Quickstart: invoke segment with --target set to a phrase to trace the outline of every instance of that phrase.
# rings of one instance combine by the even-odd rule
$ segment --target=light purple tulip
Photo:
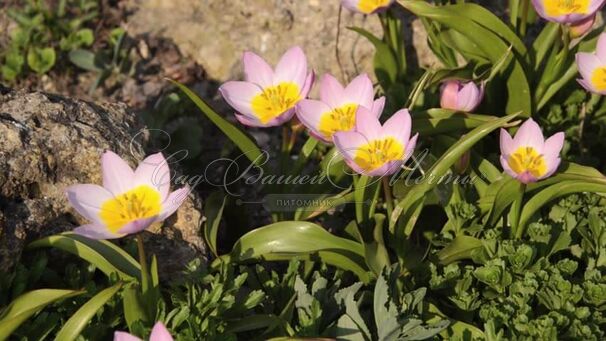
[[[579,72],[582,78],[577,81],[587,90],[594,93],[602,95],[606,95],[606,33],[602,33],[598,39],[596,53],[588,53],[580,52],[576,54],[576,61]]]
[[[309,129],[310,134],[327,143],[332,142],[334,133],[341,131],[348,131],[354,129],[356,113],[359,107],[365,107],[378,117],[382,112],[385,102],[384,96],[374,101],[374,90],[371,79],[365,74],[360,75],[354,79],[344,88],[332,75],[326,74],[321,78],[320,85],[320,100],[303,99],[297,105],[296,110],[298,119]]]
[[[74,232],[92,239],[113,239],[140,232],[156,222],[163,221],[175,212],[187,197],[189,190],[188,186],[170,193],[170,170],[167,162],[161,153],[154,154],[144,159],[134,171],[126,162],[113,152],[107,151],[101,156],[101,163],[103,182],[103,187],[95,184],[80,184],[71,186],[66,189],[67,198],[76,211],[86,218],[90,223],[76,228]]]
[[[565,1],[559,0],[532,0],[532,3],[537,13],[546,20],[559,23],[568,24],[574,24],[582,21],[592,16],[602,7],[606,0],[569,0]]]
[[[149,341],[173,341],[172,337],[166,328],[161,322],[157,322],[154,326],[149,337]],[[124,332],[116,331],[114,334],[114,341],[142,341],[141,339],[128,333]]]
[[[361,106],[357,112],[355,129],[351,131],[334,133],[334,141],[335,145],[347,164],[357,173],[372,176],[388,176],[398,171],[412,154],[416,145],[418,134],[410,138],[411,132],[411,117],[407,109],[399,110],[382,125],[376,115]]]
[[[244,125],[256,127],[268,127],[280,125],[290,120],[294,114],[296,104],[307,96],[312,85],[314,77],[313,71],[308,73],[308,68],[305,54],[300,47],[293,47],[284,54],[276,66],[275,70],[270,67],[265,60],[251,52],[245,52],[243,58],[245,81],[230,81],[223,84],[219,89],[223,97],[230,106],[236,110],[236,118]]]
[[[545,140],[540,127],[531,117],[521,125],[514,138],[504,129],[501,129],[500,136],[500,144],[501,154],[500,161],[505,172],[514,178],[525,184],[532,183],[551,176],[557,169],[561,161],[560,155],[564,142],[564,132],[557,133]]]
[[[471,112],[477,108],[483,99],[484,93],[484,82],[479,86],[471,81],[467,82],[463,82],[459,80],[449,80],[444,82],[441,88],[441,108],[465,112]]]
[[[365,14],[374,14],[385,10],[393,4],[396,0],[342,0],[341,2],[342,6],[354,12]]]

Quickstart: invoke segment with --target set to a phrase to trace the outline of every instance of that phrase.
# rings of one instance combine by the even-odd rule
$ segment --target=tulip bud
[[[484,86],[483,82],[480,86],[471,81],[465,83],[458,80],[448,80],[441,86],[441,108],[467,112],[471,112],[476,109],[483,99],[484,91]]]
[[[571,24],[570,26],[569,33],[571,38],[573,39],[578,38],[584,35],[588,32],[590,31],[594,24],[596,19],[596,15],[594,15],[577,23]]]

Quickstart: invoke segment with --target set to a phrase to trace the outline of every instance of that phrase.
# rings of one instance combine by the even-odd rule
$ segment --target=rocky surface
[[[133,114],[120,104],[95,104],[38,92],[13,91],[0,87],[0,271],[9,269],[17,259],[25,243],[39,237],[70,230],[85,222],[69,205],[64,194],[65,187],[77,183],[101,183],[99,157],[103,151],[109,149],[126,158],[133,166],[145,156],[141,145],[147,134]],[[177,269],[205,250],[198,230],[202,220],[201,205],[198,197],[192,195],[178,211],[161,226],[156,226],[147,234],[154,249],[149,252],[157,254],[166,269]]]

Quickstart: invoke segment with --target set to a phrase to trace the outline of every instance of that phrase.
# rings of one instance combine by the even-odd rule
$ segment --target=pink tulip
[[[513,139],[505,129],[501,129],[500,140],[501,157],[500,158],[501,164],[507,174],[525,184],[531,183],[549,177],[556,171],[561,161],[560,156],[564,141],[564,132],[557,133],[545,140],[540,127],[531,117],[521,125]]]
[[[157,322],[154,326],[150,335],[149,341],[173,341],[172,337],[166,328],[161,322]],[[114,334],[114,341],[143,341],[137,337],[125,332],[116,331]]]
[[[333,137],[335,145],[347,164],[357,173],[372,176],[383,176],[390,175],[398,171],[412,154],[416,145],[418,134],[410,138],[411,132],[411,117],[407,109],[402,109],[397,112],[382,125],[376,115],[364,107],[360,107],[356,115],[356,122],[354,131],[336,132]]]
[[[554,22],[569,24],[577,23],[594,15],[603,5],[606,0],[532,0],[532,3],[537,13],[546,20]]]
[[[77,227],[74,232],[92,239],[112,239],[139,232],[156,222],[162,221],[174,213],[187,197],[190,188],[185,187],[170,193],[170,172],[167,162],[161,153],[154,154],[146,158],[134,171],[126,162],[113,152],[107,151],[102,155],[101,162],[103,182],[103,187],[93,184],[80,184],[71,186],[66,189],[67,198],[76,211],[92,223]]]
[[[336,132],[343,131],[349,131],[354,128],[357,109],[363,107],[368,109],[378,117],[382,112],[385,102],[384,97],[374,101],[374,90],[371,79],[365,74],[358,76],[344,88],[332,75],[326,74],[321,78],[320,85],[320,100],[303,99],[299,102],[296,109],[298,119],[309,129],[310,134],[325,142],[332,142],[333,136]]]
[[[599,38],[597,44],[597,48],[595,53],[586,53],[580,52],[576,54],[576,60],[577,66],[582,78],[577,81],[587,90],[597,94],[606,95],[606,33],[602,33]]]
[[[308,72],[306,56],[300,47],[293,47],[284,54],[274,70],[259,56],[251,52],[245,52],[243,58],[245,81],[230,81],[225,83],[218,89],[229,105],[237,111],[236,118],[244,125],[256,127],[268,127],[280,125],[290,120],[295,112],[295,105],[308,94],[314,79],[313,72]]]
[[[595,14],[577,23],[573,24],[570,25],[570,29],[569,31],[570,37],[574,39],[582,36],[589,32],[592,28],[594,24],[596,19],[596,15]]]
[[[444,82],[441,88],[441,108],[465,112],[471,112],[477,108],[483,99],[484,93],[484,84],[477,86],[474,82],[470,81],[465,83],[459,80],[449,80]]]
[[[365,14],[372,14],[380,12],[385,10],[392,5],[395,0],[342,0],[341,2],[342,6],[354,12]]]

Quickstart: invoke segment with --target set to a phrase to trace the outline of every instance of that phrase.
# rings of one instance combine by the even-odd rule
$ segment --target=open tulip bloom
[[[365,74],[359,76],[354,79],[344,88],[332,75],[326,74],[321,78],[320,85],[320,101],[308,99],[301,100],[297,106],[297,117],[309,130],[311,134],[325,142],[332,142],[334,133],[341,131],[349,131],[353,129],[355,124],[356,113],[360,107],[368,108],[377,118],[381,115],[386,99],[382,97],[374,101],[374,90],[371,79]]]
[[[161,322],[157,322],[154,326],[149,337],[149,341],[173,341],[172,337],[166,328]],[[141,341],[141,339],[128,333],[118,331],[114,333],[114,341]]]
[[[356,122],[354,131],[340,132],[334,133],[334,143],[347,164],[357,173],[372,176],[383,176],[390,175],[398,171],[412,154],[416,144],[418,134],[411,138],[411,118],[407,109],[400,110],[387,120],[384,125],[381,125],[377,116],[362,106],[356,114]]]
[[[313,82],[313,72],[308,72],[306,56],[300,47],[293,47],[283,55],[274,70],[259,56],[251,52],[245,52],[243,58],[245,81],[230,81],[225,83],[218,89],[229,105],[237,111],[236,117],[243,125],[258,127],[265,127],[278,126],[291,119],[295,112],[294,108],[299,101],[307,96]]]
[[[500,162],[506,173],[525,184],[531,183],[551,176],[557,169],[561,161],[560,156],[564,141],[564,132],[557,133],[545,140],[541,129],[537,123],[530,118],[522,124],[513,139],[505,129],[501,129],[500,136],[500,145],[501,153]]]
[[[582,78],[577,81],[587,90],[597,94],[606,95],[606,33],[602,33],[599,38],[597,44],[597,48],[595,53],[586,53],[580,52],[576,54],[576,62]]]
[[[342,6],[352,11],[364,14],[373,14],[385,10],[392,5],[395,0],[341,0]]]
[[[441,108],[465,112],[471,112],[476,109],[483,99],[484,93],[484,83],[477,85],[472,81],[466,82],[466,83],[459,80],[448,80],[441,86]]]
[[[101,160],[103,187],[93,184],[79,184],[68,187],[66,191],[68,200],[78,212],[92,223],[76,228],[74,232],[92,239],[112,239],[139,232],[156,222],[162,221],[174,213],[186,198],[189,192],[189,188],[185,187],[170,193],[170,172],[167,162],[161,153],[154,154],[148,157],[133,171],[127,163],[113,152],[107,151],[102,155]]]
[[[605,1],[606,0],[532,0],[532,4],[539,15],[546,20],[554,22],[569,24],[577,23],[592,16],[601,8]]]

